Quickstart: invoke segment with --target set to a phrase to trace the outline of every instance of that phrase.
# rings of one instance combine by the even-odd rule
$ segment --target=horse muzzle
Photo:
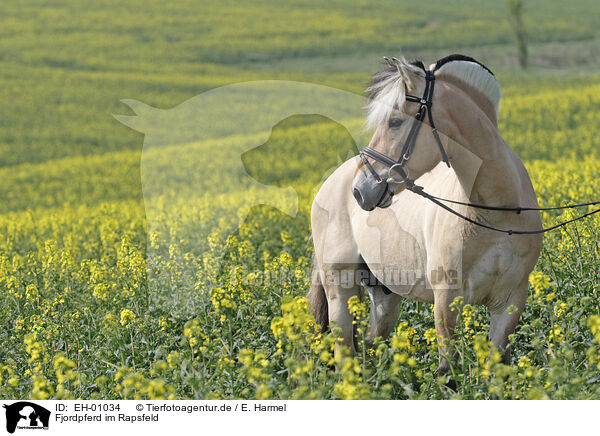
[[[354,197],[361,208],[366,211],[371,211],[377,207],[384,208],[389,207],[392,202],[393,193],[390,191],[388,183],[384,180],[378,181],[371,173],[363,173],[358,176],[353,185],[352,192]]]

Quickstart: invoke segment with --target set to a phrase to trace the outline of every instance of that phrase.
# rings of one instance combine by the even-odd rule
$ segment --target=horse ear
[[[417,90],[419,81],[424,76],[421,70],[417,67],[409,63],[403,58],[399,60],[397,65],[403,81],[406,85],[407,91],[411,92],[415,92]]]

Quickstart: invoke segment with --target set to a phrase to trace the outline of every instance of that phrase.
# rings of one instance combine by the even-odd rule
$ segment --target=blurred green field
[[[251,3],[241,8],[236,2],[198,2],[186,0],[167,5],[163,2],[138,0],[129,2],[84,0],[80,1],[5,1],[0,4],[0,98],[4,103],[0,108],[0,166],[43,161],[64,156],[89,155],[126,149],[140,150],[140,136],[114,122],[110,114],[124,110],[119,99],[135,98],[157,107],[171,107],[212,87],[244,80],[283,78],[311,81],[361,93],[370,73],[376,71],[380,56],[403,52],[422,56],[430,61],[454,51],[475,55],[496,71],[512,64],[504,47],[512,47],[503,2],[394,1],[354,2],[349,6],[339,0],[318,6],[310,0],[283,4],[269,0]],[[532,43],[542,43],[551,48],[561,66],[560,55],[573,66],[586,61],[575,56],[589,53],[587,63],[598,56],[597,32],[593,0],[580,0],[564,8],[560,1],[528,1],[526,8],[526,23]],[[539,47],[532,54],[532,62],[543,62],[547,49]],[[564,43],[589,44],[576,50],[565,49]],[[583,64],[581,74],[588,73]]]
[[[381,55],[421,55],[427,63],[454,51],[477,57],[496,72],[504,92],[498,129],[528,165],[542,205],[593,200],[599,191],[597,176],[600,166],[600,77],[598,73],[598,5],[594,2],[526,1],[526,25],[529,34],[531,69],[518,71],[503,2],[440,1],[315,2],[311,0],[282,4],[270,0],[244,5],[228,2],[84,1],[6,1],[0,4],[0,245],[0,398],[367,398],[598,398],[600,326],[593,327],[598,310],[600,220],[595,219],[547,237],[529,302],[517,331],[513,369],[501,366],[482,350],[488,315],[480,308],[463,310],[460,366],[454,372],[461,385],[456,395],[443,389],[433,375],[438,353],[426,337],[433,324],[430,306],[406,301],[400,318],[409,324],[353,361],[358,367],[331,373],[327,352],[332,337],[315,339],[302,300],[289,300],[306,293],[311,251],[308,215],[313,192],[329,169],[357,150],[345,127],[319,116],[295,116],[276,125],[268,142],[242,156],[246,171],[262,183],[295,189],[299,196],[299,214],[295,219],[266,206],[253,209],[237,233],[229,237],[230,221],[210,226],[249,193],[230,187],[233,204],[198,194],[192,203],[182,196],[181,214],[147,223],[142,195],[140,164],[143,136],[119,123],[112,115],[132,113],[119,100],[130,97],[160,108],[169,108],[214,87],[249,80],[279,79],[309,81],[361,94]],[[147,273],[147,240],[152,253],[151,268],[167,272],[157,279],[164,289],[178,290],[187,298],[186,307],[166,309],[155,304]],[[249,271],[295,272],[279,285],[245,283],[242,276]],[[189,149],[208,154],[228,141],[250,141],[245,137],[189,144]],[[164,152],[170,163],[183,158],[175,145]],[[225,268],[218,269],[217,253],[226,246]],[[569,213],[546,216],[547,225],[569,217]],[[213,162],[226,173],[230,161]]]

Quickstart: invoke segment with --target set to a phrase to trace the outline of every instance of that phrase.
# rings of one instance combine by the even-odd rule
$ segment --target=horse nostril
[[[353,195],[356,200],[358,204],[363,210],[368,211],[372,211],[375,207],[375,205],[369,204],[367,204],[367,202],[364,198],[361,192],[358,188],[353,188]]]
[[[354,188],[353,191],[353,195],[357,202],[361,207],[364,205],[364,200],[362,195],[359,189],[358,188]]]

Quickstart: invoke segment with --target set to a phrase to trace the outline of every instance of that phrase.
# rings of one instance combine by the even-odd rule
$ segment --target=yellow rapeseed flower
[[[122,326],[129,327],[136,317],[134,313],[130,310],[128,309],[123,309],[120,314],[120,323]]]

